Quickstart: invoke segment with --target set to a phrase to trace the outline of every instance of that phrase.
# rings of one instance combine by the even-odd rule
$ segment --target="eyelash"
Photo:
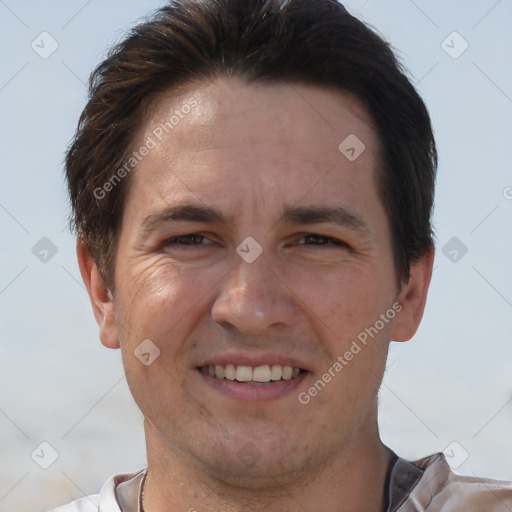
[[[198,237],[203,239],[207,238],[203,235],[197,234],[186,234],[188,235],[183,235],[171,238],[165,242],[165,245],[190,245],[188,246],[197,245],[201,245],[199,244],[189,243],[181,244],[177,243],[178,240],[186,238],[190,239],[192,237]]]
[[[330,243],[311,244],[309,245],[322,246],[329,245],[336,246],[349,247],[347,243],[346,243],[341,240],[331,237],[323,235],[317,234],[304,234],[303,236],[302,234],[302,239],[311,238],[323,239],[325,241]],[[299,244],[302,245],[307,245],[305,244]]]
[[[329,246],[337,246],[349,248],[351,247],[346,243],[341,240],[323,235],[310,233],[301,235],[301,239],[309,239],[314,238],[323,240],[328,243],[312,243],[314,244],[299,243],[298,245]],[[200,243],[179,243],[179,239],[186,239],[190,240],[194,237],[195,238],[199,238],[203,240],[207,238],[203,235],[199,234],[188,234],[186,235],[181,235],[170,239],[165,242],[165,246],[172,245],[179,245],[188,246],[203,245]]]

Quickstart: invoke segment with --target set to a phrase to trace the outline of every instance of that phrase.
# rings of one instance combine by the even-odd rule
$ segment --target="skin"
[[[140,163],[132,174],[119,238],[115,269],[115,292],[106,288],[86,247],[78,242],[78,260],[105,346],[122,350],[124,366],[131,391],[144,416],[149,472],[145,495],[145,512],[184,511],[285,511],[310,510],[363,512],[382,509],[389,452],[380,440],[377,425],[377,394],[384,371],[389,342],[411,339],[421,321],[432,270],[432,251],[412,266],[410,280],[397,289],[388,221],[375,187],[379,144],[370,120],[357,98],[341,92],[303,85],[249,84],[238,78],[219,78],[212,82],[190,85],[180,97],[162,95],[152,107],[133,147],[139,147],[184,101],[197,100],[197,105]],[[252,355],[271,353],[291,357],[307,371],[296,390],[271,400],[237,400],[206,384],[197,367],[209,359],[236,351]],[[354,339],[398,302],[402,309],[306,406],[298,402],[297,393],[307,391],[350,346]],[[293,207],[342,207],[365,224],[364,230],[345,224],[284,221],[285,209]],[[187,204],[216,208],[225,218],[223,222],[174,221],[152,224],[143,236],[144,220],[167,207]],[[356,134],[366,148],[355,161],[349,161],[337,148],[349,134]],[[145,338],[160,348],[160,357],[146,367],[132,353]],[[262,255],[249,264],[235,250],[248,235],[261,245]],[[242,463],[237,453],[249,442],[260,458],[250,467]]]

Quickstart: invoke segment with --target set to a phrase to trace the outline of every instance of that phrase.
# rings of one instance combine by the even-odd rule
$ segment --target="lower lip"
[[[296,377],[289,380],[281,380],[263,384],[249,385],[226,379],[219,379],[203,373],[197,369],[198,374],[209,387],[213,388],[229,398],[244,401],[269,401],[281,398],[297,390],[298,386],[303,382],[309,372],[303,372]]]

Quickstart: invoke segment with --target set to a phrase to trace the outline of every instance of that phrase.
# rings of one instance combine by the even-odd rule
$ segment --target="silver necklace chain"
[[[141,487],[141,491],[139,500],[138,509],[139,512],[145,512],[144,505],[144,496],[147,478],[148,476],[148,470],[146,469],[143,479]]]

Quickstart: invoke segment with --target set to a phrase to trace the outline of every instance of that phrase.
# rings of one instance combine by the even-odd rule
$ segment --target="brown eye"
[[[202,245],[202,242],[206,239],[203,235],[193,234],[181,235],[183,236],[174,237],[166,241],[164,245]]]
[[[345,247],[349,247],[346,243],[340,240],[330,237],[322,235],[312,234],[308,234],[303,236],[301,240],[304,240],[304,242],[299,242],[299,244],[303,245],[307,245],[328,246],[333,245]]]

